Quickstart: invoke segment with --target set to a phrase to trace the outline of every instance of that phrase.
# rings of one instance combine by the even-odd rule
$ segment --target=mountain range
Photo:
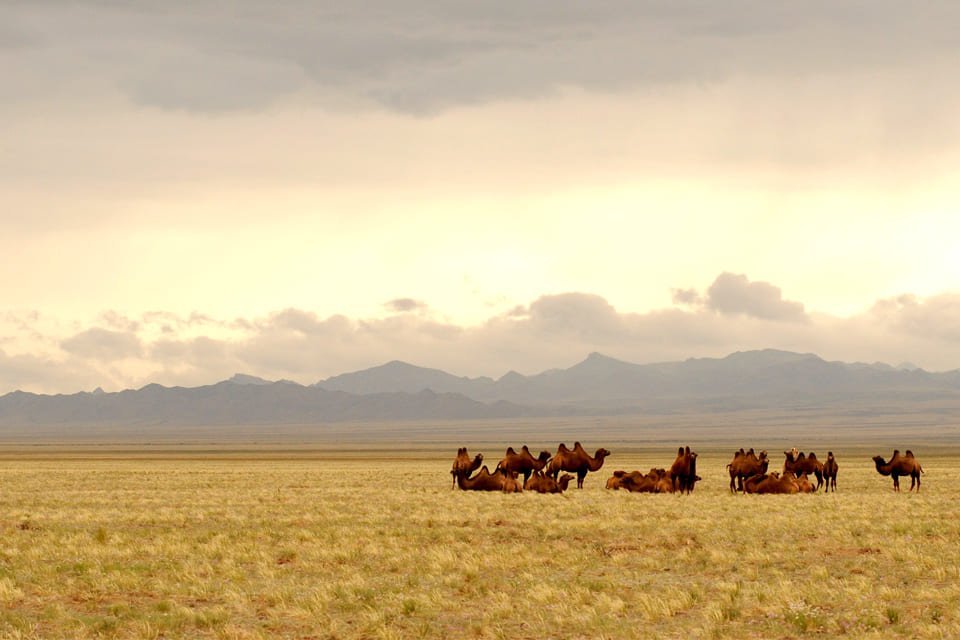
[[[779,408],[857,407],[867,412],[918,404],[960,406],[960,369],[936,374],[911,366],[827,361],[816,355],[768,349],[733,353],[723,358],[696,358],[675,362],[635,364],[594,353],[568,369],[555,369],[528,376],[512,371],[497,379],[487,377],[467,378],[398,361],[329,378],[308,386],[285,380],[271,381],[241,373],[216,384],[190,388],[153,385],[108,394],[101,390],[65,395],[45,395],[16,391],[0,397],[0,426],[111,424],[128,425],[312,424],[351,421],[491,419],[559,415],[602,415]]]

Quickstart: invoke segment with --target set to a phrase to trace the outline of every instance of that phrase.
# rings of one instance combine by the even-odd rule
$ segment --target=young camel
[[[884,462],[882,457],[878,455],[873,457],[877,471],[884,476],[892,476],[893,480],[893,489],[896,493],[900,491],[899,480],[899,476],[910,476],[911,480],[910,492],[912,492],[915,486],[918,493],[920,489],[920,477],[923,472],[922,466],[911,451],[908,449],[903,457],[898,450],[894,450],[892,458],[889,462]]]

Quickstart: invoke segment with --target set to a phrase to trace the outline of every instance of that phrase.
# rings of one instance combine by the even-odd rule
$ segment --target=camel
[[[743,492],[743,486],[744,480],[754,475],[763,474],[767,473],[769,462],[766,451],[762,450],[759,456],[755,455],[753,447],[747,453],[741,448],[739,451],[735,452],[733,460],[727,466],[730,476],[730,491],[735,493],[737,491]]]
[[[910,492],[912,492],[915,486],[918,493],[920,489],[920,475],[924,472],[919,462],[911,451],[907,450],[905,455],[901,456],[899,450],[894,450],[893,455],[889,462],[884,462],[882,456],[874,456],[873,460],[879,473],[884,476],[892,476],[893,480],[893,488],[895,492],[900,492],[899,479],[900,476],[910,476],[911,480]]]
[[[584,479],[588,472],[596,472],[602,467],[605,457],[609,456],[611,452],[604,448],[599,448],[592,458],[584,449],[580,442],[575,442],[574,449],[570,450],[562,442],[559,446],[558,450],[547,467],[546,474],[556,479],[561,470],[576,473],[577,479],[577,488],[582,489]]]
[[[491,474],[486,465],[483,465],[479,472],[472,477],[468,477],[468,472],[459,472],[456,476],[457,484],[461,490],[484,491],[502,491],[506,493],[521,492],[523,488],[517,480],[517,473],[509,474],[498,470]]]
[[[800,490],[797,480],[792,474],[785,474],[781,477],[776,471],[769,474],[755,475],[747,479],[744,484],[744,493],[755,494],[794,494],[799,492]]]
[[[474,471],[479,468],[482,463],[483,458],[483,454],[481,453],[471,460],[466,447],[460,447],[455,458],[450,472],[453,477],[453,488],[455,489],[457,485],[457,477],[458,473],[464,473],[468,476]]]
[[[838,469],[838,465],[835,459],[833,452],[829,450],[827,460],[824,464],[823,473],[825,485],[825,493],[829,492],[832,487],[832,491],[836,492],[836,478]]]
[[[794,448],[790,451],[784,451],[785,459],[783,470],[784,474],[791,473],[798,478],[802,473],[813,474],[817,477],[816,491],[821,487],[823,479],[823,464],[817,459],[816,454],[811,451],[808,457],[802,452],[797,453],[797,449]]]
[[[816,489],[812,483],[811,483],[807,474],[803,472],[803,474],[794,480],[798,487],[800,493],[812,493],[816,491]]]
[[[670,474],[674,490],[683,493],[692,493],[696,480],[696,462],[697,454],[691,451],[689,447],[679,447],[677,457],[671,467]]]
[[[504,470],[508,472],[514,471],[523,474],[524,484],[528,479],[533,471],[540,471],[545,467],[551,456],[548,451],[541,451],[538,458],[534,458],[526,445],[523,445],[519,454],[511,446],[506,450],[505,457],[498,463],[496,468]]]
[[[524,484],[524,489],[530,491],[535,491],[538,493],[563,493],[568,487],[569,483],[575,476],[565,473],[556,480],[540,471],[534,471],[531,476]]]

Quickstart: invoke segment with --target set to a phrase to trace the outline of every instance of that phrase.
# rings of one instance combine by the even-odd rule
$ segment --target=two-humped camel
[[[894,450],[893,455],[889,462],[884,462],[882,456],[874,456],[873,458],[877,471],[884,476],[892,476],[893,480],[893,489],[898,492],[900,491],[899,480],[899,476],[909,476],[911,479],[910,491],[913,491],[915,486],[918,493],[920,489],[920,477],[923,472],[922,466],[911,451],[907,450],[905,455],[901,456],[899,450]]]
[[[730,477],[730,483],[729,487],[731,492],[744,491],[744,481],[754,475],[762,475],[767,473],[769,462],[766,450],[762,450],[759,455],[755,454],[753,447],[745,453],[742,447],[739,451],[735,452],[733,460],[727,466]]]
[[[500,460],[496,468],[509,473],[514,472],[523,475],[524,485],[534,471],[540,471],[544,468],[552,455],[547,451],[541,451],[538,457],[534,458],[526,445],[523,445],[519,454],[511,446],[506,450],[504,458]]]
[[[592,458],[584,449],[580,442],[576,442],[572,451],[564,443],[560,444],[556,453],[550,461],[547,467],[546,474],[552,476],[555,480],[561,471],[576,473],[577,479],[577,488],[582,489],[584,479],[588,472],[596,472],[602,467],[604,460],[611,452],[604,448],[599,448]]]

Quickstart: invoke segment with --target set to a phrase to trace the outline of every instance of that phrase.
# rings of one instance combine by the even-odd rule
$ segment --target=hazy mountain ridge
[[[304,424],[351,421],[455,419],[485,419],[558,415],[619,414],[639,412],[718,411],[776,407],[861,406],[867,410],[892,403],[947,402],[960,405],[960,370],[938,373],[883,364],[828,362],[818,356],[769,349],[734,353],[722,358],[693,358],[678,362],[635,364],[594,353],[567,369],[554,369],[527,377],[512,370],[498,379],[458,377],[443,371],[392,361],[380,366],[335,376],[306,387],[287,380],[274,382],[242,373],[217,384],[188,388],[149,384],[140,389],[109,393],[99,390],[68,395],[43,395],[16,391],[0,397],[0,425],[66,425],[101,424],[155,425]]]

